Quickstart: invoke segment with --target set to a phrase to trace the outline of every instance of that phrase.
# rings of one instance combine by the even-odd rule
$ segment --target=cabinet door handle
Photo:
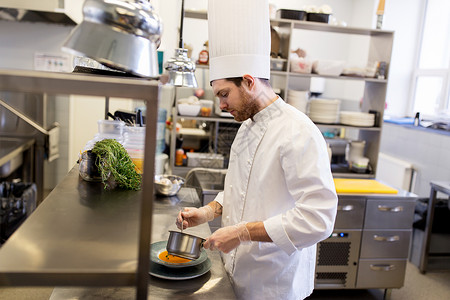
[[[395,270],[395,265],[377,265],[371,264],[370,267],[372,270],[377,271],[390,271]]]
[[[382,205],[378,205],[378,210],[386,212],[399,212],[403,211],[403,206],[390,207],[388,206]]]
[[[375,241],[386,242],[393,242],[401,240],[399,239],[401,238],[397,235],[391,236],[384,236],[374,235],[373,238]]]
[[[352,205],[342,205],[344,206],[338,205],[337,210],[340,211],[350,211],[354,210],[354,206]]]

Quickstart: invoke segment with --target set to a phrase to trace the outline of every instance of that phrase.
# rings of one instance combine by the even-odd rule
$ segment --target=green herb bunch
[[[102,181],[105,185],[106,189],[108,180],[111,176],[120,188],[135,190],[139,190],[141,186],[141,175],[135,171],[135,166],[125,148],[118,142],[114,139],[105,139],[95,143],[92,151],[98,158],[96,162],[102,178]]]

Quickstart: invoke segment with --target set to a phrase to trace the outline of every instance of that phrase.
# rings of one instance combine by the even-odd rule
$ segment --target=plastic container
[[[281,58],[271,58],[270,60],[271,66],[271,70],[276,71],[281,71],[285,70],[286,61],[288,60]]]
[[[307,74],[311,73],[312,69],[312,61],[309,60],[302,57],[291,57],[290,64],[291,73],[292,72]]]
[[[98,132],[103,135],[122,135],[124,130],[125,124],[123,121],[109,120],[98,120]]]
[[[283,9],[279,9],[278,11],[277,9],[277,18],[282,19],[304,20],[306,19],[306,15],[307,15],[306,11],[298,10]]]
[[[189,167],[196,167],[217,168],[223,168],[224,164],[224,156],[220,154],[208,153],[189,152],[185,155],[187,155],[187,160],[188,158],[187,165]]]
[[[213,106],[214,102],[211,100],[199,100],[201,108],[200,109],[200,115],[203,116],[211,116],[212,114]]]
[[[189,104],[179,103],[177,106],[179,114],[181,115],[188,116],[196,116],[199,114],[201,107],[201,105],[197,104]]]
[[[337,60],[318,60],[313,62],[312,68],[313,72],[319,74],[319,75],[332,76],[337,76],[341,75],[344,69],[345,65],[345,61]]]
[[[131,159],[135,166],[135,169],[137,173],[142,174],[143,172],[144,153],[144,151],[143,150],[133,149],[127,149],[127,151]]]
[[[306,20],[309,21],[315,22],[328,23],[329,21],[329,14],[319,13],[307,13]]]

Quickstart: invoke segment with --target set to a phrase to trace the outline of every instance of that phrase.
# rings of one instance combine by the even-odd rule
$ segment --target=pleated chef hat
[[[257,78],[261,78],[270,79],[270,50],[271,44],[269,12],[269,7],[268,0],[208,0],[208,22],[210,66],[210,81],[227,78],[238,77],[249,74]]]

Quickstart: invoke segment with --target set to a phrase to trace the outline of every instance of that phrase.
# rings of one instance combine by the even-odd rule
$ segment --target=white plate
[[[150,269],[149,274],[156,277],[164,279],[173,280],[185,280],[195,278],[203,275],[207,273],[210,269],[212,264],[209,258],[202,263],[195,266],[188,267],[184,268],[171,268],[161,265],[153,263],[150,264]]]

